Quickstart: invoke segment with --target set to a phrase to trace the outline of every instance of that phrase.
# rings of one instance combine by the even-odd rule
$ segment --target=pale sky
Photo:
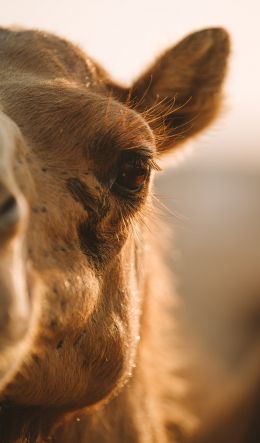
[[[203,161],[245,167],[260,168],[260,88],[259,84],[260,74],[260,4],[258,0],[177,0],[45,0],[0,0],[0,25],[18,24],[24,26],[44,29],[58,33],[77,43],[105,66],[116,79],[128,83],[161,51],[173,44],[186,34],[198,29],[213,26],[223,26],[230,32],[233,42],[233,50],[227,87],[225,112],[214,127],[199,141],[202,148],[197,151],[196,155],[199,161]]]

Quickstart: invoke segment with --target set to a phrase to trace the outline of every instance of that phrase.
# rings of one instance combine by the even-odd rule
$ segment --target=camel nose
[[[7,231],[14,227],[18,221],[19,217],[19,207],[17,203],[17,200],[13,193],[7,190],[5,186],[0,184],[0,231],[2,234]]]
[[[15,178],[15,163],[18,152],[21,147],[21,135],[15,124],[4,114],[0,112],[0,247],[17,232],[17,228],[23,226],[22,221],[26,219],[26,215],[28,211],[28,206],[23,195],[20,190]]]

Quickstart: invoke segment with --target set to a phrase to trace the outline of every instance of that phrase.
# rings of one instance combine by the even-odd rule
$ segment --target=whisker
[[[152,197],[159,206],[158,210],[159,209],[161,209],[179,221],[184,222],[190,221],[189,220],[189,218],[184,215],[174,211],[174,212],[168,208],[165,204],[160,201],[154,193],[152,196]]]

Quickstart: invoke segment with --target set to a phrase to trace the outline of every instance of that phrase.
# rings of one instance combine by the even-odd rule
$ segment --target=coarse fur
[[[104,70],[77,47],[65,40],[44,32],[0,28],[0,102],[2,111],[0,130],[3,139],[0,152],[3,167],[0,171],[2,213],[9,212],[3,203],[8,196],[14,196],[19,211],[11,229],[1,228],[0,307],[5,309],[6,316],[0,319],[1,340],[0,379],[0,443],[31,442],[161,443],[183,441],[192,429],[193,419],[184,411],[177,397],[182,385],[177,375],[178,357],[174,341],[175,333],[170,318],[174,316],[174,300],[170,283],[161,255],[161,228],[156,221],[151,182],[161,155],[175,149],[208,126],[216,116],[222,103],[222,88],[229,50],[229,39],[225,30],[217,28],[200,31],[190,35],[165,53],[128,88],[115,84]],[[117,184],[121,169],[125,167],[129,156],[142,162],[148,172],[140,188],[133,192]],[[12,263],[14,255],[22,271],[17,278],[14,264],[7,284],[3,284],[7,269],[6,260]],[[9,280],[21,279],[19,292]],[[3,181],[7,170],[10,177],[9,183]],[[13,249],[18,246],[19,251],[15,256]],[[24,326],[21,332],[18,327],[22,322]]]

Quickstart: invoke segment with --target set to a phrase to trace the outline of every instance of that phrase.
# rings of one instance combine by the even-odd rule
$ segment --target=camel
[[[182,147],[186,141],[200,133],[217,117],[223,100],[222,92],[230,46],[227,32],[221,28],[206,29],[189,35],[164,53],[129,87],[116,84],[103,68],[73,44],[52,34],[35,30],[11,29],[0,28],[0,240],[0,326],[1,330],[0,385],[0,442],[5,443],[14,442],[163,443],[184,441],[192,426],[193,417],[178,401],[179,382],[173,368],[178,358],[175,349],[175,305],[173,291],[162,251],[164,226],[153,205],[152,183],[162,156]]]

